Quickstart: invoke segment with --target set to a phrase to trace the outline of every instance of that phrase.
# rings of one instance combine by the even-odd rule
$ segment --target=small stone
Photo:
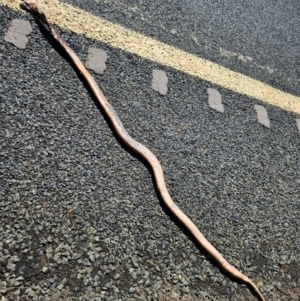
[[[95,228],[91,227],[87,227],[87,232],[90,236],[94,234],[95,232],[96,234],[96,232]]]
[[[58,262],[61,256],[61,254],[60,253],[56,253],[53,258],[54,261]]]
[[[200,291],[199,295],[204,298],[204,297],[208,296],[208,293],[204,291]]]
[[[46,249],[46,253],[52,253],[53,252],[53,248],[51,247],[47,247]]]
[[[129,292],[132,293],[136,290],[135,289],[134,287],[130,287]]]
[[[14,269],[16,265],[11,261],[9,261],[7,265],[7,269],[9,270],[13,270]]]
[[[46,273],[48,271],[48,267],[43,267],[42,270],[43,273]]]
[[[13,137],[13,132],[9,132],[9,130],[7,129],[3,130],[5,131],[5,136],[6,138],[10,138]]]
[[[153,74],[152,85],[153,90],[157,91],[158,92],[162,95],[166,95],[168,90],[167,86],[168,80],[168,78],[165,72],[161,70],[153,69],[152,76]]]
[[[153,291],[156,292],[161,288],[161,284],[159,283],[155,283],[152,288]]]
[[[60,282],[63,284],[65,284],[67,282],[67,278],[62,278],[64,279]]]
[[[59,290],[62,290],[63,288],[63,284],[61,284],[57,286],[58,291]]]
[[[190,291],[188,286],[184,286],[186,287],[182,287],[181,290],[182,292],[188,294]]]
[[[5,293],[7,290],[6,286],[6,282],[4,281],[0,281],[0,293]]]
[[[12,256],[10,260],[11,260],[15,263],[20,261],[19,257],[15,255],[13,256]]]
[[[109,282],[105,284],[106,289],[107,288],[110,288],[112,284],[110,283],[112,282]]]
[[[59,291],[55,291],[57,292],[53,292],[51,296],[51,300],[56,301],[61,300],[61,292]]]

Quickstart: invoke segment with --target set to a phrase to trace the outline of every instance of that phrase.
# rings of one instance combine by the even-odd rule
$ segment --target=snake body
[[[230,275],[240,281],[245,283],[253,289],[260,301],[266,301],[255,284],[245,275],[239,271],[233,266],[227,262],[211,243],[207,240],[187,215],[183,213],[173,201],[168,192],[165,182],[162,166],[156,157],[148,148],[131,137],[124,127],[115,110],[107,100],[101,91],[97,83],[71,48],[61,37],[57,31],[51,26],[47,20],[45,15],[35,4],[24,2],[20,6],[34,15],[50,31],[54,38],[61,46],[71,59],[78,70],[83,76],[112,125],[116,133],[123,143],[129,147],[133,151],[146,160],[151,167],[159,195],[164,203],[170,211],[189,231],[200,245],[214,260],[219,266],[222,269]]]

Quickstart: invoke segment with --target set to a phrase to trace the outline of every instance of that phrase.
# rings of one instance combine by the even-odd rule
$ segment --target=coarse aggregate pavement
[[[150,171],[143,161],[128,150],[115,136],[112,129],[77,73],[49,37],[45,36],[32,17],[2,6],[0,10],[0,36],[3,37],[12,19],[18,18],[29,20],[33,28],[26,50],[19,50],[0,38],[1,65],[0,108],[1,157],[0,162],[0,288],[1,300],[163,300],[173,293],[180,300],[257,300],[245,285],[236,282],[221,271],[168,212],[157,196]],[[84,62],[89,47],[99,47],[108,53],[107,68],[103,75],[94,75],[102,90],[117,112],[129,134],[152,150],[162,164],[170,194],[181,209],[192,219],[202,232],[230,263],[242,271],[256,283],[267,300],[300,300],[300,236],[300,165],[299,160],[300,136],[294,121],[300,116],[228,90],[94,40],[63,30],[64,36]],[[163,97],[151,88],[152,69],[164,70],[168,77],[168,93]],[[224,115],[208,107],[206,88],[215,88],[221,93],[225,110]],[[258,123],[254,107],[255,103],[266,107],[271,123],[270,130]],[[117,22],[119,12],[113,10],[112,3],[103,1],[101,9]],[[284,82],[282,87],[274,81],[274,86],[300,96],[299,88]],[[278,68],[297,81],[297,73],[278,64]],[[264,82],[273,81],[265,71]],[[95,6],[90,0],[87,10]]]

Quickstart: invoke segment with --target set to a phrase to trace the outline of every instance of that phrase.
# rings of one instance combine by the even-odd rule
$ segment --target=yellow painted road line
[[[50,22],[64,28],[93,39],[101,41],[116,48],[135,54],[141,57],[175,69],[187,74],[223,87],[238,93],[255,98],[271,105],[300,114],[300,97],[282,91],[252,78],[191,54],[157,40],[138,33],[111,22],[68,4],[60,2],[57,0],[31,0],[38,4],[45,13]],[[5,5],[15,10],[20,10],[19,5],[21,1],[17,0],[0,0],[0,4]]]

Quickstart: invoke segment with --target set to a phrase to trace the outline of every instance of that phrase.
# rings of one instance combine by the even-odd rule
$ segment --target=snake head
[[[26,2],[27,1],[25,1],[21,3],[20,6],[21,8],[27,11],[31,12],[33,7],[33,6],[37,6],[35,4]]]
[[[47,20],[45,14],[41,11],[39,10],[38,6],[34,3],[29,3],[25,1],[20,4],[20,6],[21,8],[29,12],[36,17],[43,23],[49,27],[50,27],[50,25]]]

